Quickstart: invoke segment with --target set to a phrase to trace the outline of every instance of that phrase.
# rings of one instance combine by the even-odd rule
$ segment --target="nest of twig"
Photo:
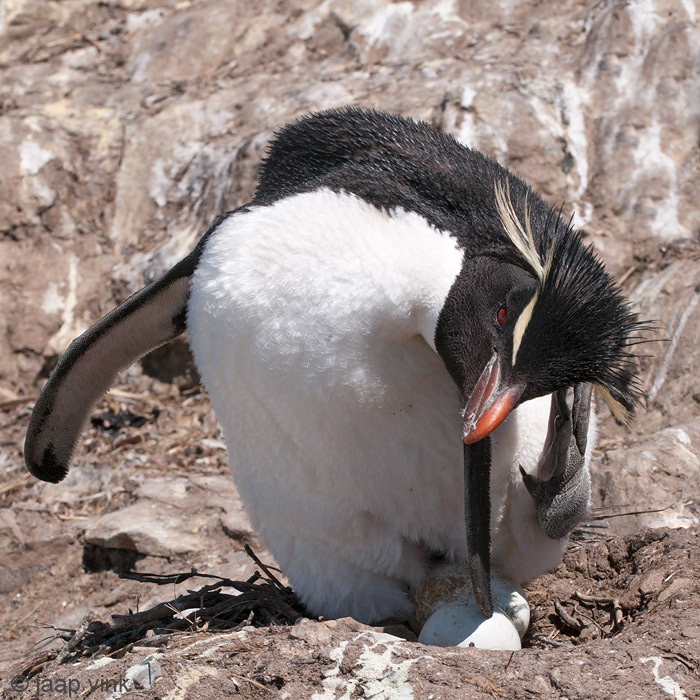
[[[62,630],[60,636],[67,638],[67,644],[58,654],[52,664],[72,662],[82,657],[97,655],[121,656],[134,646],[159,646],[175,634],[185,632],[234,630],[248,625],[259,626],[293,624],[306,615],[304,608],[290,587],[286,586],[259,559],[247,544],[245,550],[260,569],[246,581],[237,581],[211,574],[205,574],[195,571],[169,575],[130,572],[122,573],[120,577],[161,585],[180,584],[187,580],[197,578],[213,579],[213,582],[157,605],[147,610],[112,616],[112,621],[107,623],[85,619],[77,630]]]

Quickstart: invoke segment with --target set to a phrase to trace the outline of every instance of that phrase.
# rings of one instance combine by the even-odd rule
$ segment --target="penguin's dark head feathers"
[[[629,351],[635,333],[645,327],[631,310],[621,291],[607,273],[591,246],[585,246],[577,232],[550,209],[545,215],[540,206],[534,217],[530,202],[534,196],[526,192],[518,213],[510,198],[508,182],[495,184],[496,205],[506,233],[537,280],[537,287],[518,319],[512,335],[511,374],[526,386],[521,399],[525,400],[583,382],[595,384],[618,419],[625,420],[637,402],[639,389],[634,372],[634,356]]]
[[[448,370],[466,397],[470,395],[480,372],[494,352],[499,356],[502,367],[508,367],[511,363],[513,338],[516,322],[537,290],[536,280],[527,270],[494,257],[481,256],[465,260],[459,277],[451,289],[439,318],[435,338],[436,347]]]
[[[626,421],[638,401],[639,388],[634,372],[634,356],[629,349],[636,331],[643,327],[591,248],[583,245],[578,235],[569,227],[559,227],[561,231],[552,238],[545,253],[546,275],[533,297],[532,313],[519,338],[519,345],[514,355],[513,372],[528,384],[523,400],[582,382],[590,382],[596,386],[618,419]]]
[[[630,351],[636,332],[644,328],[590,246],[585,246],[578,233],[531,191],[518,186],[515,197],[511,197],[511,184],[520,182],[504,170],[504,178],[494,183],[494,205],[503,233],[500,241],[495,237],[486,256],[467,259],[440,316],[436,332],[436,347],[467,402],[465,434],[479,439],[496,427],[517,403],[583,382],[594,384],[617,418],[625,423],[638,400],[639,387],[634,371],[634,355]],[[475,425],[502,396],[497,422],[493,414],[474,434]]]

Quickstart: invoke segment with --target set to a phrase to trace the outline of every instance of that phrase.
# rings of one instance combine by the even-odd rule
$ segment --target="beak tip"
[[[498,395],[488,408],[481,413],[477,420],[471,415],[463,421],[463,440],[465,444],[472,444],[477,442],[489,435],[504,421],[517,404],[525,388],[518,386],[509,389]]]
[[[470,418],[465,418],[463,424],[463,440],[464,444],[472,444],[478,440],[474,440],[474,435],[477,427],[476,422],[473,416],[468,417]]]

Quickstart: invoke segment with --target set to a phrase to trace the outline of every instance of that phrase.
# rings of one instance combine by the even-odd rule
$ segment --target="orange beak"
[[[501,369],[498,357],[495,352],[482,372],[478,380],[465,409],[463,427],[463,439],[465,444],[472,444],[478,442],[491,433],[499,426],[516,406],[525,388],[524,386],[501,387]]]

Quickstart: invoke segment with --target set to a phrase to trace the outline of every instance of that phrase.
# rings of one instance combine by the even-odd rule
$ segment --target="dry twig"
[[[292,624],[305,615],[303,607],[291,589],[283,584],[257,557],[247,545],[246,550],[262,571],[256,573],[246,581],[237,581],[211,574],[202,574],[196,571],[168,575],[128,572],[120,575],[125,578],[158,585],[179,584],[194,578],[214,578],[214,582],[161,603],[148,610],[112,616],[110,625],[85,619],[77,631],[70,630],[70,640],[51,664],[56,665],[100,652],[110,656],[121,655],[136,645],[148,645],[161,644],[167,638],[178,633],[196,631],[217,631],[235,629],[243,625]],[[222,589],[234,589],[232,594]],[[185,610],[192,610],[187,616]]]

